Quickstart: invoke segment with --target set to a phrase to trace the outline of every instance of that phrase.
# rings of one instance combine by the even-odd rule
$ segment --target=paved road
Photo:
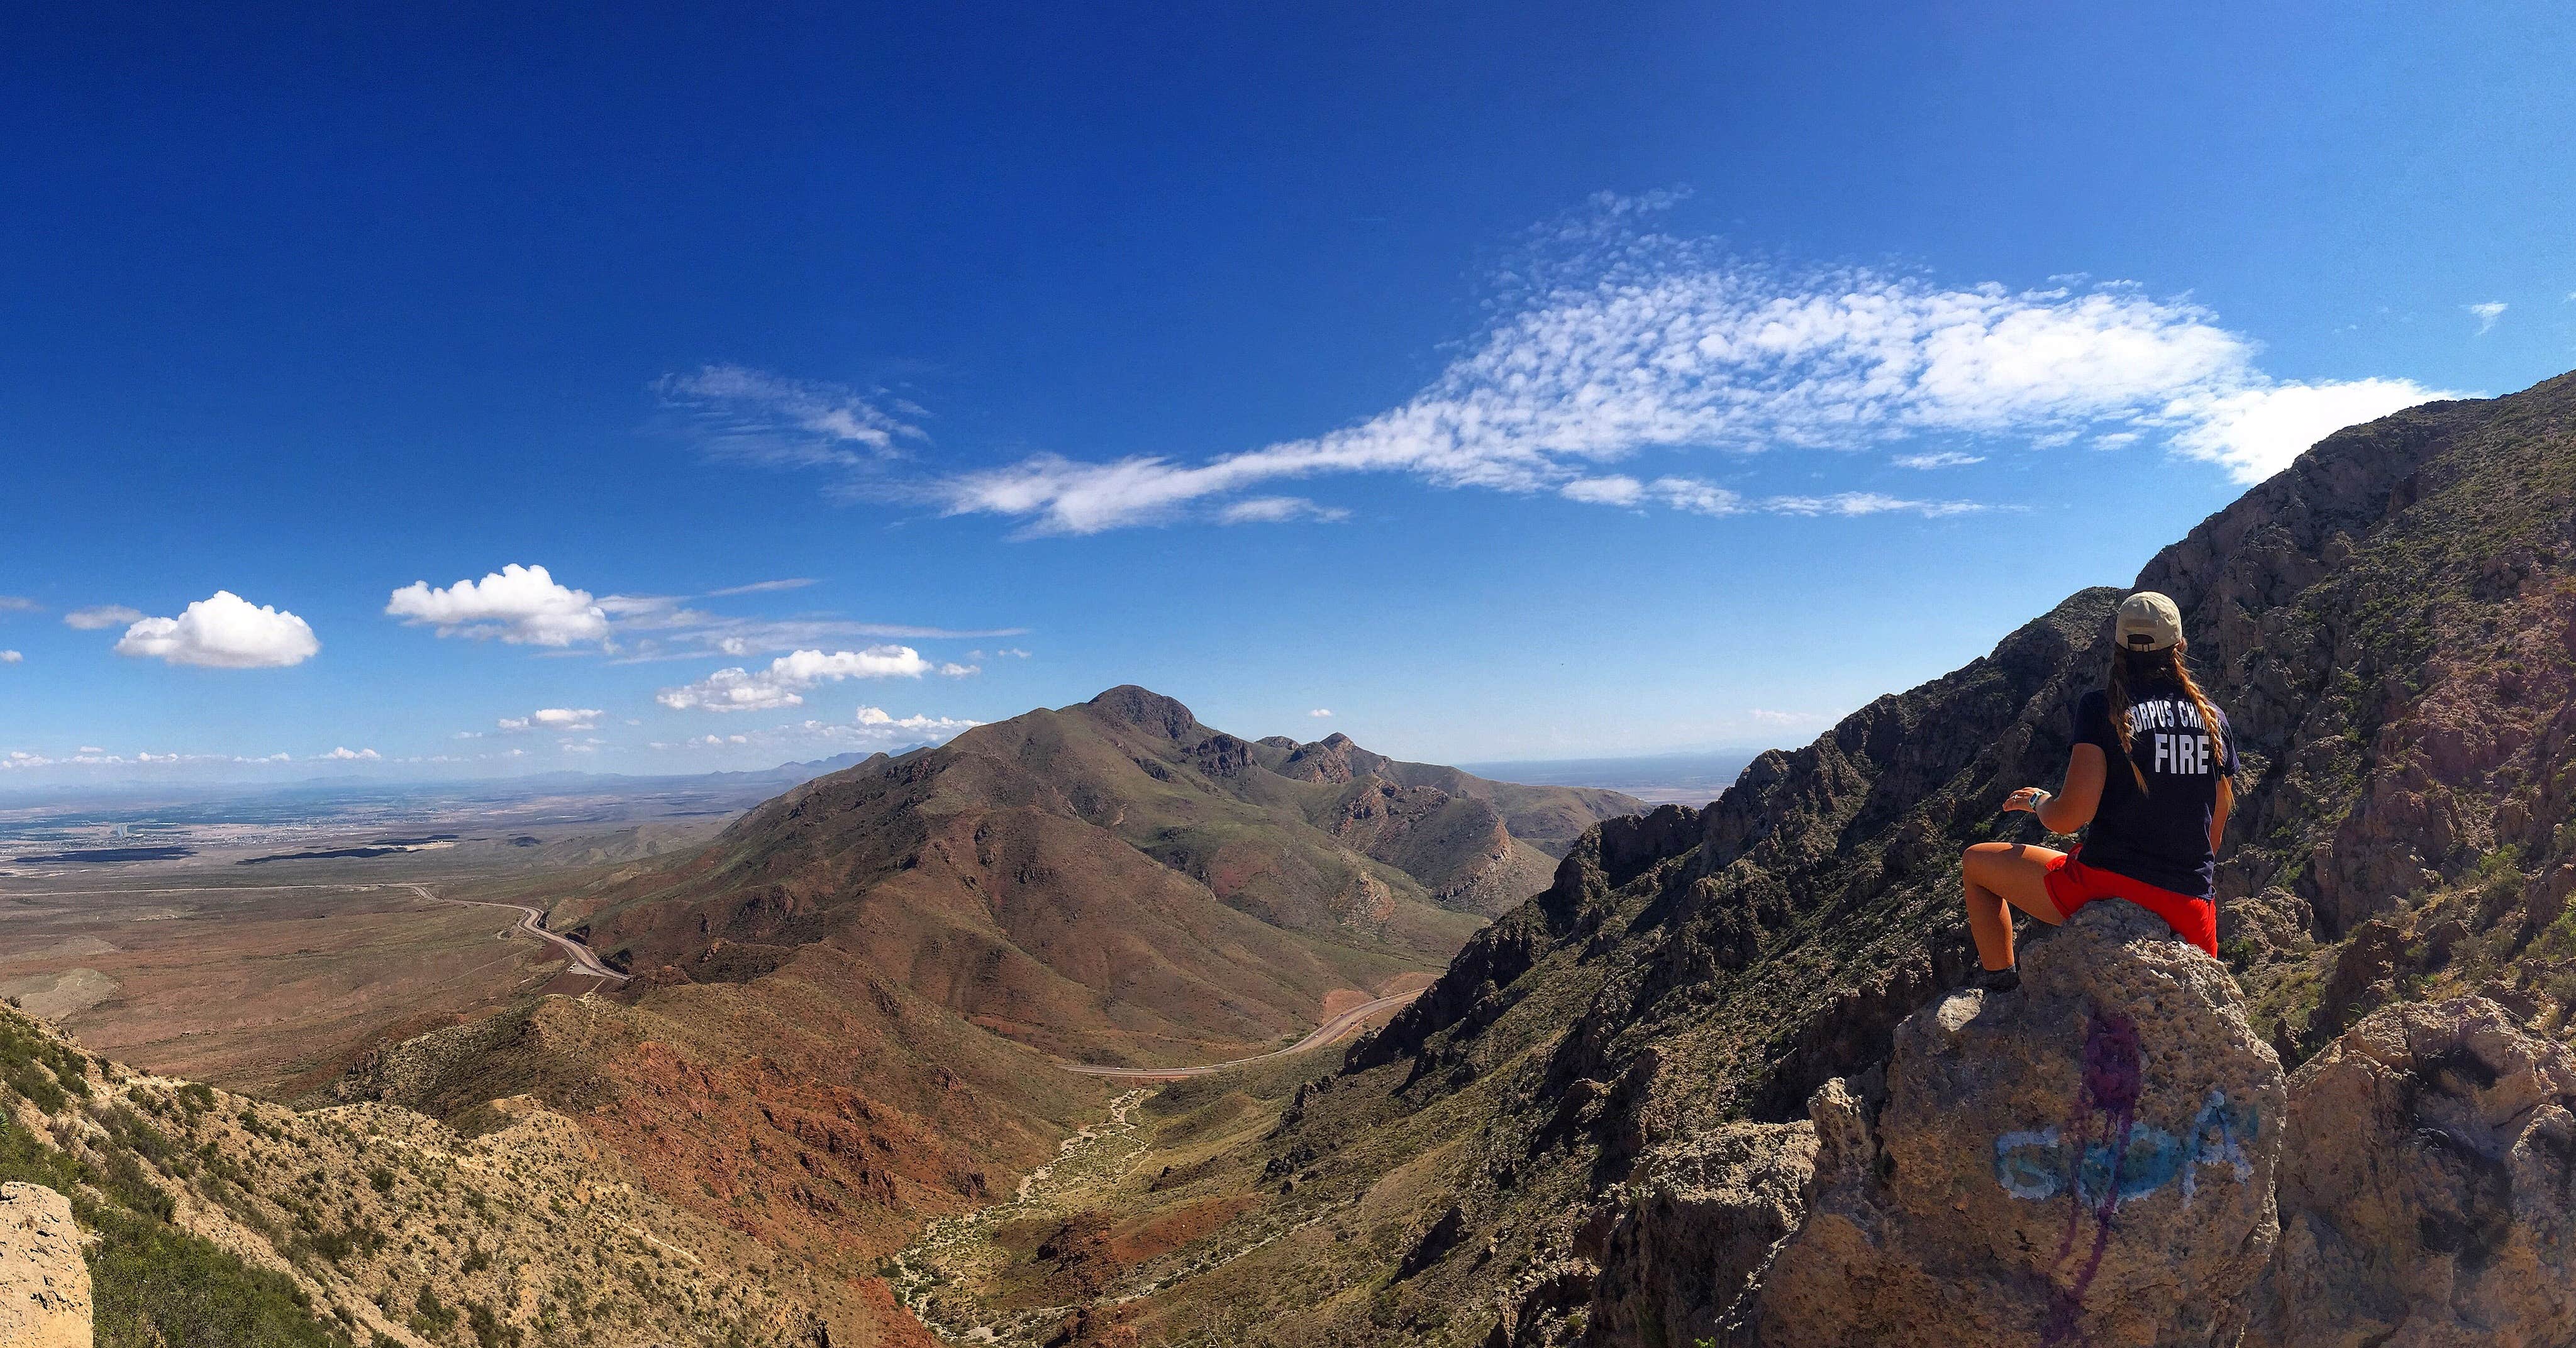
[[[523,914],[517,929],[557,946],[567,954],[574,966],[574,971],[605,980],[620,982],[628,981],[629,977],[606,966],[589,947],[570,937],[550,931],[542,925],[542,910],[532,906],[498,902],[465,900],[436,895],[421,885],[408,883],[405,887],[434,902],[510,909]]]
[[[1420,990],[1379,998],[1337,1015],[1296,1043],[1285,1048],[1245,1058],[1191,1067],[1131,1068],[1059,1063],[1065,1070],[1081,1074],[1120,1079],[1149,1080],[1195,1077],[1305,1051],[1341,1039],[1373,1014],[1407,1004],[1421,994]]]

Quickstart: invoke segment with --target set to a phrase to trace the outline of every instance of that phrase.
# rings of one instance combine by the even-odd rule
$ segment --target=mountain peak
[[[1198,722],[1191,710],[1175,699],[1130,683],[1109,689],[1085,704],[1113,720],[1148,730],[1174,740],[1183,739]]]

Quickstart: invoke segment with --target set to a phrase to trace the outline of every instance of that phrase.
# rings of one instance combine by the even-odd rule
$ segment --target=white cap
[[[2123,649],[2152,652],[2171,648],[2182,640],[2181,614],[2173,600],[2158,592],[2140,592],[2128,596],[2119,606],[2115,623],[2115,639]]]

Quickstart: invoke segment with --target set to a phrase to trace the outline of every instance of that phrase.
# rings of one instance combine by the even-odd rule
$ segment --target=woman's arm
[[[2211,817],[2208,838],[2212,854],[2216,855],[2220,851],[2224,833],[2232,811],[2233,801],[2232,779],[2221,775],[2217,782],[2216,797]]]
[[[2019,789],[2006,801],[2005,810],[2029,810],[2049,832],[2068,835],[2090,824],[2098,808],[2106,774],[2106,756],[2098,746],[2081,742],[2073,747],[2060,791],[2043,799],[2036,787]]]

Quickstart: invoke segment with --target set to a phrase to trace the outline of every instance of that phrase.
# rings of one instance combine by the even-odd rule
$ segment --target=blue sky
[[[124,775],[706,770],[895,745],[1140,681],[1245,734],[1330,732],[1415,758],[1488,761],[1800,742],[1868,698],[1955,667],[2072,588],[2125,581],[2150,554],[2332,425],[2438,393],[2505,393],[2576,365],[2576,108],[2561,67],[2576,25],[2560,6],[2207,5],[2118,14],[2055,6],[1700,6],[1234,7],[630,7],[614,21],[457,7],[433,16],[279,7],[18,16],[0,56],[11,152],[0,158],[0,653],[0,752],[11,788]]]

